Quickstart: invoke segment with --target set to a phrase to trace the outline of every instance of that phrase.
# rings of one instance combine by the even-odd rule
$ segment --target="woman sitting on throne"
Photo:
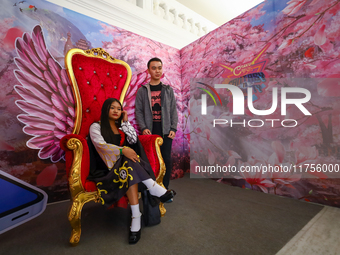
[[[91,160],[90,174],[88,178],[96,182],[101,198],[105,205],[109,206],[116,202],[126,194],[128,198],[131,208],[132,218],[129,235],[129,243],[134,244],[139,241],[141,233],[141,213],[139,208],[138,193],[138,183],[143,183],[147,188],[151,195],[155,197],[162,202],[169,201],[176,193],[172,190],[168,190],[157,184],[152,170],[150,164],[141,158],[132,147],[138,143],[137,135],[135,130],[128,120],[127,112],[123,110],[120,101],[114,98],[109,98],[104,102],[101,112],[101,121],[93,123],[90,128],[90,138],[89,145],[95,148],[100,157],[100,163],[93,167],[94,160]]]

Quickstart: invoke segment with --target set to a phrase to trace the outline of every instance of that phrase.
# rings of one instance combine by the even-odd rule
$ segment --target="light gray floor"
[[[287,255],[285,254],[294,255],[335,255],[340,254],[340,244],[339,240],[340,232],[340,220],[336,220],[340,218],[340,208],[330,207],[326,206],[296,235],[276,254],[279,255]]]
[[[190,179],[188,175],[183,178],[172,180],[170,186],[178,192],[173,204],[166,204],[167,212],[160,225],[143,228],[141,240],[135,245],[129,245],[127,241],[130,217],[129,210],[118,208],[108,210],[97,204],[91,203],[84,206],[82,217],[82,236],[78,246],[72,248],[68,243],[71,229],[67,219],[67,210],[70,202],[64,202],[47,206],[46,211],[38,217],[12,230],[0,235],[0,254],[42,254],[46,255],[75,254],[160,254],[164,255],[171,254],[262,254],[260,255],[275,254],[298,233],[316,215],[322,210],[322,206],[230,186],[207,179]]]

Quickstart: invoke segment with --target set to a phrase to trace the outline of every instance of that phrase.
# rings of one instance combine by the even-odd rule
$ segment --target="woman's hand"
[[[121,114],[123,117],[122,116],[122,121],[127,122],[128,121],[128,117],[127,110],[126,112],[125,110],[121,112]]]
[[[134,162],[140,162],[139,156],[137,154],[134,150],[128,147],[124,147],[122,150],[123,155],[128,158]]]

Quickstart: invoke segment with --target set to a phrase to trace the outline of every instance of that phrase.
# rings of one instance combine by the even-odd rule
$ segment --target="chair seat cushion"
[[[84,187],[85,191],[90,192],[97,191],[96,183],[92,181],[86,180],[85,183]]]

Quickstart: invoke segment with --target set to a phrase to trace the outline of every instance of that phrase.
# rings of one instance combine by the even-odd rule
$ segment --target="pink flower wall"
[[[178,178],[203,161],[212,164],[219,162],[238,167],[252,165],[292,165],[305,168],[305,164],[340,164],[339,87],[340,19],[339,15],[340,1],[336,0],[323,1],[313,0],[286,1],[268,0],[215,30],[179,51],[171,47],[47,2],[39,0],[14,6],[10,0],[4,0],[0,12],[0,46],[1,50],[0,67],[0,110],[1,114],[0,155],[0,169],[42,188],[49,194],[50,202],[68,198],[67,183],[63,155],[54,149],[42,154],[45,144],[36,139],[34,143],[29,142],[35,135],[34,124],[26,121],[29,113],[18,107],[17,100],[25,101],[21,90],[34,88],[34,84],[24,84],[14,75],[14,71],[23,75],[37,73],[26,69],[27,62],[17,49],[16,38],[32,36],[33,28],[40,24],[45,44],[43,51],[50,55],[54,65],[61,78],[64,71],[64,57],[68,49],[75,47],[85,49],[102,47],[116,58],[126,61],[132,68],[133,76],[124,104],[132,123],[136,125],[134,114],[134,100],[137,89],[149,80],[146,70],[146,63],[152,56],[160,57],[164,63],[164,82],[174,87],[179,117],[178,131],[173,144],[173,161],[172,178]],[[253,87],[252,99],[255,109],[267,109],[271,107],[274,88],[280,92],[284,88],[303,87],[311,92],[312,98],[305,106],[312,116],[305,116],[297,108],[287,109],[287,118],[298,120],[298,126],[284,130],[279,124],[255,128],[237,126],[233,128],[228,126],[214,128],[212,124],[214,118],[226,119],[232,117],[233,105],[231,94],[227,90],[216,89],[216,93],[211,90],[215,84],[233,84],[238,86],[249,79],[257,82]],[[217,177],[219,181],[241,187],[339,207],[339,180],[320,173],[308,174],[313,178],[297,173],[288,173],[284,175],[262,175],[244,173],[237,175]],[[208,97],[207,115],[198,115],[197,119],[192,116],[201,111],[203,90],[210,91],[216,100],[216,104]],[[254,117],[245,103],[245,117],[247,121]],[[268,117],[281,120],[279,105],[277,110]],[[66,81],[60,89],[60,95],[69,88]],[[38,75],[37,79],[46,82],[45,78]],[[243,92],[247,97],[247,90],[243,87]],[[53,92],[53,98],[58,94]],[[257,76],[250,76],[255,72]]]
[[[59,142],[62,136],[71,132],[73,128],[72,120],[74,116],[74,105],[70,87],[64,66],[64,56],[70,48],[76,48],[87,49],[101,47],[114,57],[125,61],[131,66],[133,77],[124,102],[124,109],[128,111],[130,120],[137,129],[134,113],[135,106],[134,101],[137,89],[143,84],[147,83],[150,79],[147,73],[147,61],[154,56],[162,59],[164,64],[164,75],[161,81],[173,87],[177,101],[178,113],[181,109],[180,55],[179,50],[119,28],[85,16],[45,1],[36,0],[29,3],[23,1],[13,6],[13,1],[4,0],[0,12],[0,46],[1,50],[0,67],[0,111],[1,117],[0,126],[1,130],[0,139],[0,169],[8,173],[45,190],[49,197],[49,202],[57,201],[69,198],[65,168],[64,153],[59,146]],[[178,162],[183,149],[182,133],[180,129],[173,145],[174,162]],[[180,169],[180,163],[176,163],[175,167]]]
[[[205,173],[204,177],[215,177],[221,182],[268,193],[292,197],[298,199],[336,206],[340,206],[340,182],[337,173],[328,171],[331,167],[340,166],[340,130],[339,126],[340,68],[340,1],[336,0],[323,1],[315,0],[293,0],[289,1],[267,0],[181,50],[182,91],[186,96],[186,104],[190,106],[190,110],[183,110],[184,119],[191,124],[183,127],[186,144],[190,143],[190,161],[191,171],[197,173],[198,166],[216,164],[233,166],[237,169],[253,166],[281,166],[299,170],[282,174],[270,173],[263,174],[244,172],[230,175],[226,174],[217,176]],[[306,115],[294,106],[288,106],[286,116],[280,115],[281,106],[268,116],[256,116],[251,110],[247,101],[248,92],[253,93],[251,102],[255,109],[263,110],[271,107],[274,94],[282,95],[281,90],[298,87],[310,91],[311,99],[303,105],[312,115]],[[223,89],[212,90],[215,84],[232,84],[238,86],[245,95],[245,113],[242,117],[233,115],[233,99],[230,91]],[[202,95],[210,91],[211,95],[207,100],[207,115],[201,114],[203,102]],[[230,125],[230,118],[241,123],[252,123],[252,125]],[[220,119],[224,121],[223,125],[213,126],[214,119]],[[309,166],[320,165],[320,171],[310,171]],[[283,120],[287,125],[296,125],[287,129],[279,123]],[[281,120],[269,124],[265,119]],[[283,119],[292,119],[289,124]],[[328,169],[322,170],[322,165]],[[227,125],[224,120],[229,120]]]
[[[183,158],[183,153],[187,151],[183,145],[183,131],[182,127],[183,117],[182,111],[187,107],[184,103],[181,87],[181,77],[180,72],[181,68],[180,63],[180,57],[179,50],[140,36],[131,32],[119,28],[101,24],[104,29],[100,32],[107,36],[112,35],[115,40],[103,42],[103,48],[107,50],[111,55],[123,60],[130,64],[134,68],[132,80],[126,96],[124,106],[130,110],[130,119],[135,125],[134,107],[135,109],[135,94],[140,85],[147,83],[150,78],[147,73],[146,65],[151,56],[156,56],[163,60],[163,69],[164,75],[162,79],[163,83],[168,84],[173,88],[177,102],[177,110],[179,117],[178,129],[176,133],[176,137],[173,142],[172,151],[173,168],[172,173],[172,178],[182,177],[184,173],[183,162],[189,162],[188,158]]]

